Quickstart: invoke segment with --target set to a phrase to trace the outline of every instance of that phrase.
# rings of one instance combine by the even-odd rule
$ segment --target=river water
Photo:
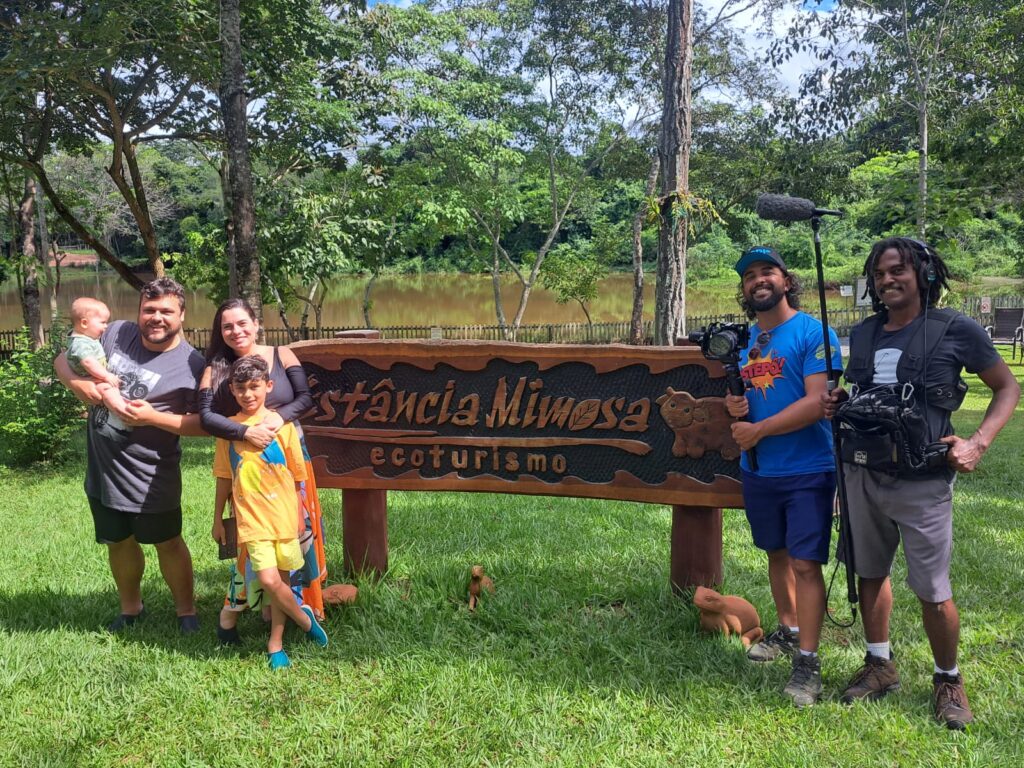
[[[406,326],[496,324],[492,283],[488,275],[432,274],[387,276],[378,279],[373,288],[371,320],[374,326]],[[59,309],[65,317],[72,301],[79,296],[94,296],[110,305],[113,319],[133,319],[137,314],[138,294],[113,273],[82,268],[63,270]],[[355,276],[336,280],[332,285],[323,312],[323,326],[363,327],[364,323],[361,306],[367,277]],[[632,298],[632,274],[613,274],[600,283],[597,297],[589,306],[593,322],[620,322],[630,320]],[[553,294],[543,289],[534,289],[528,305],[523,324],[585,322],[586,318],[578,303],[558,304]],[[698,285],[690,285],[687,291],[687,316],[739,312],[734,298],[720,289],[704,290]],[[15,281],[10,279],[0,287],[0,331],[21,327],[23,321]],[[203,327],[210,324],[215,308],[203,291],[188,291],[185,327]],[[506,315],[510,323],[518,306],[519,282],[508,281],[501,286]],[[645,319],[653,316],[654,276],[649,274],[645,286]],[[267,328],[281,326],[275,304],[264,307]],[[290,320],[297,322],[300,309],[289,313]],[[311,313],[309,324],[315,324]]]

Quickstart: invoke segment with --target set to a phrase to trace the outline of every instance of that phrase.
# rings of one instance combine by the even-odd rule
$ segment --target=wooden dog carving
[[[708,451],[717,451],[727,460],[736,459],[740,454],[740,450],[732,436],[731,429],[732,419],[727,412],[723,398],[713,397],[695,398],[687,392],[668,387],[665,394],[658,398],[656,402],[660,407],[661,416],[675,434],[671,455],[678,457],[700,458]]]
[[[323,590],[323,599],[325,604],[334,605],[347,605],[352,604],[356,601],[358,593],[358,588],[353,585],[347,584],[333,584]]]
[[[495,587],[491,578],[486,575],[482,565],[474,565],[471,569],[471,576],[468,588],[469,602],[469,611],[475,611],[481,596],[484,592],[495,594]]]
[[[727,638],[732,634],[739,634],[745,648],[761,639],[764,635],[757,612],[753,605],[743,598],[736,596],[724,596],[713,590],[703,587],[697,587],[692,601],[700,610],[700,625],[703,630],[709,632],[723,632]]]

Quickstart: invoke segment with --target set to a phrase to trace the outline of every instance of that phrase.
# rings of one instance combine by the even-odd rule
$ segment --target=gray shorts
[[[907,584],[920,599],[927,602],[942,602],[953,597],[949,575],[952,550],[952,497],[953,481],[942,475],[931,478],[906,480],[846,463],[844,469],[849,504],[856,574],[863,578],[883,578],[889,575],[894,557],[901,538],[907,565]]]

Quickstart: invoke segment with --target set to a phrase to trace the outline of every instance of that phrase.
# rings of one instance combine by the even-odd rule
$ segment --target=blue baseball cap
[[[778,252],[771,248],[766,246],[756,246],[745,251],[736,263],[734,267],[735,271],[742,277],[745,271],[754,263],[760,261],[771,263],[781,268],[784,272],[788,273],[787,267]]]

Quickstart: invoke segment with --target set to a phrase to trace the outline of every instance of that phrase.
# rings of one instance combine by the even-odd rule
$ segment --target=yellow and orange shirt
[[[245,441],[217,440],[213,470],[214,477],[232,479],[232,501],[237,519],[238,543],[262,540],[289,540],[297,538],[298,520],[298,502],[295,483],[306,479],[306,466],[299,436],[294,424],[286,423],[279,430],[275,440],[262,450]],[[241,414],[231,417],[233,421],[249,426],[260,423],[266,411],[262,411],[251,416]]]

